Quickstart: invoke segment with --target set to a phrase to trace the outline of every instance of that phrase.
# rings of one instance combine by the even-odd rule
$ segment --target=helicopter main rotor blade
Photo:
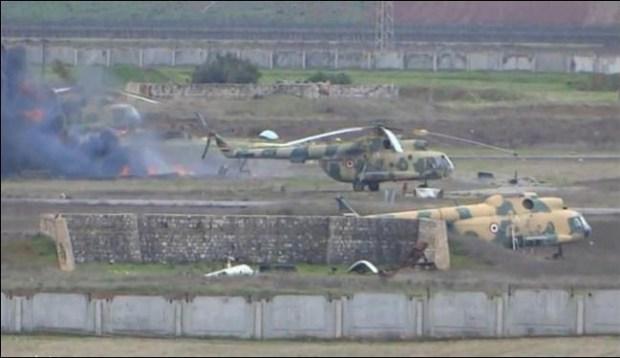
[[[380,127],[380,128],[387,137],[390,142],[392,147],[395,151],[399,153],[403,153],[403,148],[400,142],[397,137],[396,137],[392,131],[384,127]]]
[[[367,129],[367,127],[354,127],[350,128],[347,128],[311,136],[284,143],[274,144],[274,146],[284,147],[287,146],[292,146],[301,144],[319,139],[325,138],[341,134],[348,133],[357,132],[362,131]]]
[[[208,124],[202,115],[198,112],[194,112],[194,113],[199,120],[200,120],[202,124],[205,129],[208,129]]]
[[[132,93],[122,90],[119,91],[119,93],[123,95],[137,99],[151,104],[160,104],[160,102],[149,98]]]
[[[449,135],[430,131],[426,130],[414,130],[414,134],[421,135],[429,135],[446,138],[459,141],[466,143],[480,146],[495,150],[502,152],[511,154],[514,156],[518,156],[518,153],[516,151],[492,145],[477,141],[463,138]]]

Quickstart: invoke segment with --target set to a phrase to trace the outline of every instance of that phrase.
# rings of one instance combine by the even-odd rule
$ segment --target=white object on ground
[[[244,265],[239,265],[224,269],[217,271],[212,272],[204,275],[206,277],[228,276],[232,276],[253,275],[255,271],[247,265],[243,264]]]

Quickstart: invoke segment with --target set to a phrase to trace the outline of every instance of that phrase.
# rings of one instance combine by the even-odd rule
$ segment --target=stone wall
[[[97,294],[39,292],[28,295],[15,295],[9,292],[2,292],[2,333],[23,333],[56,332],[75,334],[198,337],[227,337],[253,339],[288,338],[353,339],[365,338],[376,339],[454,338],[471,337],[577,336],[588,335],[620,335],[620,288],[579,290],[518,288],[492,294],[480,291],[429,290],[423,286],[420,291],[427,293],[411,296],[400,293],[359,292],[349,297],[327,297],[323,295],[277,295],[269,300],[244,297],[218,297],[202,296],[174,299],[158,296],[118,295],[99,299]]]
[[[383,98],[390,99],[399,97],[399,87],[392,85],[336,85],[324,83],[280,83],[272,85],[240,84],[204,84],[178,85],[170,83],[139,83],[131,82],[126,85],[126,91],[153,98],[191,97],[227,99],[243,99],[258,98],[273,95],[289,95],[304,98],[334,97],[339,98]]]
[[[67,214],[56,218],[56,224],[67,226],[69,238],[55,237],[56,243],[68,241],[73,249],[72,256],[77,263],[96,261],[176,263],[201,261],[222,261],[231,256],[248,263],[278,262],[283,263],[350,264],[358,260],[366,259],[378,264],[402,262],[411,251],[419,238],[429,243],[430,258],[442,257],[441,269],[448,269],[450,264],[444,264],[448,249],[445,231],[421,236],[419,228],[428,226],[427,221],[344,217],[242,215],[177,215],[155,214],[138,215],[134,214]],[[49,214],[42,217],[42,222],[50,221]],[[432,227],[445,225],[441,221]],[[56,235],[47,228],[47,234]]]

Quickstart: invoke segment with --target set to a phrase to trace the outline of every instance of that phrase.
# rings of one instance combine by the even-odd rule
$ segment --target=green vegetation
[[[604,75],[606,74],[593,74],[586,77],[582,77],[575,81],[571,81],[567,83],[570,87],[583,91],[620,91],[620,74]]]
[[[257,67],[247,60],[240,59],[231,54],[227,54],[224,56],[218,55],[213,63],[206,63],[196,67],[192,75],[192,83],[257,83],[261,75]]]
[[[445,72],[386,70],[367,71],[361,70],[345,71],[355,84],[393,84],[401,87],[401,94],[406,97],[408,93],[432,89],[434,100],[454,98],[450,96],[451,92],[456,95],[456,102],[482,103],[487,102],[512,102],[516,100],[532,102],[580,102],[599,103],[603,102],[612,103],[617,102],[617,93],[612,90],[593,90],[584,85],[580,87],[576,83],[587,83],[593,75],[585,74],[510,72],[481,72],[477,71]],[[281,70],[264,70],[260,83],[268,84],[283,80],[301,82],[314,72],[306,70]]]
[[[342,72],[338,73],[327,73],[320,71],[318,71],[307,78],[306,81],[311,82],[329,82],[332,84],[351,84],[352,80],[348,74]]]
[[[367,25],[369,20],[367,15],[373,10],[372,3],[359,1],[351,2],[338,1],[320,2],[243,1],[207,2],[181,1],[173,3],[161,1],[142,2],[138,1],[3,1],[1,5],[1,17],[3,24],[7,22],[18,23],[51,23],[81,25],[143,26],[164,25],[182,27],[211,25],[280,26],[284,25],[299,26],[325,26],[361,24]]]
[[[350,81],[359,85],[393,84],[401,87],[401,98],[418,98],[441,102],[444,106],[471,109],[492,105],[501,105],[543,103],[575,103],[606,104],[617,103],[620,75],[514,72],[445,72],[386,70],[349,70],[341,73],[319,72],[307,70],[262,69],[260,73],[259,84],[274,84],[280,81],[303,82],[309,80],[321,80],[328,79],[333,83]],[[100,67],[104,83],[121,86],[130,81],[163,83],[170,82],[181,84],[190,82],[195,69],[191,67],[159,67],[143,68],[127,65],[116,65],[109,68]],[[86,70],[81,68],[72,68],[69,76],[75,77]],[[48,79],[59,79],[52,71],[48,71]]]

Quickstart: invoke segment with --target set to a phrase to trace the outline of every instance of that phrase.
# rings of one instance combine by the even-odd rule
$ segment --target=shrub
[[[319,71],[307,78],[307,82],[325,82],[329,81],[332,84],[351,84],[352,81],[349,75],[345,73],[340,73],[334,74],[326,73]]]
[[[596,73],[588,76],[584,77],[577,81],[570,81],[567,83],[570,88],[572,88],[583,91],[616,91],[620,90],[620,74],[613,74],[609,75]]]
[[[227,54],[224,56],[218,55],[215,61],[210,64],[206,63],[197,67],[192,74],[192,83],[256,83],[261,75],[257,67],[246,60],[237,58],[231,54]]]

